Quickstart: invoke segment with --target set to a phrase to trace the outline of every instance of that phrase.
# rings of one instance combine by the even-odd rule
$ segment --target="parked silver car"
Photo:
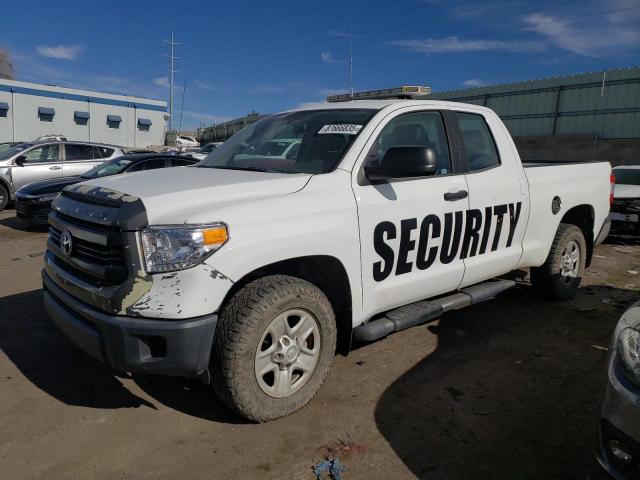
[[[52,178],[80,175],[98,164],[124,154],[122,148],[114,145],[81,142],[61,141],[45,141],[43,142],[31,142],[15,145],[0,152],[0,210],[4,209],[9,201],[15,198],[15,192],[25,184]]]
[[[599,438],[600,448],[598,459],[602,466],[615,478],[621,480],[640,479],[640,302],[637,302],[624,312],[615,329],[607,363],[607,387],[601,415]]]

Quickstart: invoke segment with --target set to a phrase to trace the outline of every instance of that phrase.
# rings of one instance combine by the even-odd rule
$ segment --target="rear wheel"
[[[531,268],[531,281],[534,288],[547,298],[562,300],[572,298],[576,293],[581,281],[581,277],[584,271],[587,251],[586,242],[582,230],[573,224],[560,224],[546,262],[542,266]]]
[[[0,211],[4,210],[6,207],[9,201],[9,193],[5,186],[1,184],[0,185]]]
[[[222,401],[234,410],[253,421],[262,422],[285,416],[301,408],[313,398],[321,386],[327,374],[335,352],[337,334],[334,314],[330,303],[322,291],[312,284],[301,279],[282,275],[275,275],[262,278],[250,283],[238,291],[222,309],[215,337],[211,366],[214,387]]]

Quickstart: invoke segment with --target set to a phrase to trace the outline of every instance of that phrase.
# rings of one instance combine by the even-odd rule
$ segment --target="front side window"
[[[67,144],[65,147],[65,159],[68,161],[93,159],[94,151],[92,145]]]
[[[55,144],[56,145],[45,145],[34,148],[24,153],[27,163],[32,163],[55,162],[59,161],[59,145]]]
[[[476,171],[500,165],[500,161],[496,146],[485,119],[481,115],[456,112],[456,116],[458,121],[461,132],[465,155],[469,171]]]
[[[269,116],[246,127],[209,154],[197,167],[291,173],[323,174],[333,171],[356,137],[377,111],[372,109],[329,109],[291,112]]]
[[[414,112],[401,115],[390,121],[384,128],[369,152],[366,162],[373,165],[380,165],[389,148],[396,147],[423,147],[432,149],[436,155],[436,175],[445,175],[451,173],[451,166],[449,150],[443,119],[439,112]]]

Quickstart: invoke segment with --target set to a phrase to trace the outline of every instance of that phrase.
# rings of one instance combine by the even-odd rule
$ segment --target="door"
[[[34,147],[21,153],[26,159],[23,167],[17,166],[12,167],[11,172],[12,181],[15,191],[27,184],[46,179],[61,177],[63,173],[62,163],[60,149],[60,144],[47,144]]]
[[[356,164],[353,187],[357,204],[360,231],[364,314],[368,316],[402,305],[456,289],[462,280],[464,272],[464,263],[459,258],[460,241],[463,225],[463,212],[468,208],[467,189],[464,174],[458,173],[459,149],[450,150],[443,114],[438,111],[424,111],[413,107],[396,114],[378,127],[365,148],[366,157]],[[422,146],[433,149],[436,155],[437,173],[432,176],[394,180],[373,184],[364,177],[362,165],[381,163],[388,148],[397,146]]]
[[[64,159],[63,166],[64,176],[76,176],[81,175],[103,161],[98,152],[95,146],[82,144],[67,143],[64,147]]]
[[[463,254],[466,269],[462,286],[470,285],[509,272],[515,268],[522,253],[522,241],[528,216],[527,184],[521,164],[517,156],[507,131],[497,117],[469,112],[455,112],[459,129],[460,143],[467,170],[466,179],[469,190],[469,201],[470,209],[467,215],[464,239],[465,246]]]

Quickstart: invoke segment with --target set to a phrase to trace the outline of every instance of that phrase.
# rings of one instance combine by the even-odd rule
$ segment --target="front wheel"
[[[1,184],[0,185],[0,211],[4,210],[6,207],[9,201],[9,193],[7,189]]]
[[[546,261],[542,266],[531,268],[531,280],[533,287],[545,297],[557,300],[562,300],[574,297],[580,284],[585,267],[587,251],[585,238],[581,229],[571,224],[560,224]]]
[[[328,372],[335,352],[337,331],[334,314],[330,303],[322,291],[312,284],[299,278],[281,275],[273,275],[256,280],[246,285],[235,294],[222,309],[215,335],[211,364],[213,375],[213,385],[219,397],[226,405],[250,420],[262,422],[288,415],[306,405],[315,395],[321,386]]]

